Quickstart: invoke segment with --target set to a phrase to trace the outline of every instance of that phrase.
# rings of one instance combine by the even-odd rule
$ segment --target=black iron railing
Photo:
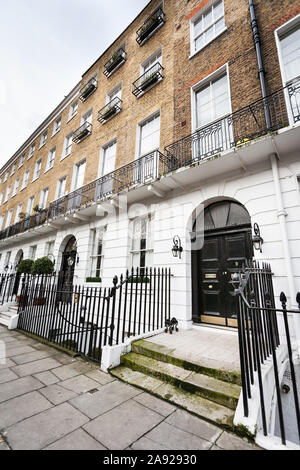
[[[107,105],[100,110],[98,114],[98,120],[102,125],[122,110],[122,101],[120,98],[116,97],[114,99],[110,101]]]
[[[75,143],[79,143],[91,134],[92,130],[92,124],[87,121],[77,129],[74,133],[72,139]]]
[[[137,97],[144,93],[149,89],[155,85],[157,83],[164,78],[163,73],[164,67],[163,69],[162,65],[158,62],[154,65],[133,83],[132,88],[132,93]]]
[[[199,162],[208,158],[219,154],[224,151],[229,150],[235,147],[240,147],[266,134],[271,133],[289,125],[291,121],[295,123],[300,120],[300,79],[298,78],[295,82],[280,90],[264,99],[259,100],[244,108],[194,132],[194,133],[166,147],[166,153],[168,161],[172,161],[172,170]],[[266,111],[270,118],[270,126],[267,126]]]
[[[19,292],[21,275],[17,273],[7,273],[9,272],[0,274],[0,305],[11,302],[15,302],[14,301]]]
[[[19,305],[19,314],[18,329],[29,332],[81,355],[86,356],[95,361],[100,362],[103,347],[116,345],[124,343],[126,339],[164,328],[171,315],[171,271],[166,268],[145,268],[128,270],[126,275],[114,278],[112,288],[88,288],[78,285],[64,286],[62,276],[34,276],[28,275],[23,278],[21,292],[18,299]]]
[[[104,66],[104,70],[103,72],[106,77],[108,77],[124,64],[126,60],[126,53],[124,49],[123,48],[119,48],[106,63]]]
[[[276,393],[279,427],[282,443],[286,445],[286,425],[292,423],[287,423],[284,418],[285,411],[289,416],[291,410],[284,410],[282,399],[282,383],[279,373],[278,351],[281,336],[287,346],[289,372],[291,376],[292,390],[294,401],[292,406],[300,442],[300,421],[299,400],[289,327],[288,314],[300,314],[300,293],[297,297],[297,302],[299,306],[299,311],[286,310],[287,299],[283,292],[280,297],[282,305],[281,309],[276,308],[274,294],[272,278],[273,274],[270,265],[264,263],[261,268],[259,262],[248,262],[242,273],[235,275],[233,282],[236,288],[234,293],[239,296],[238,328],[242,383],[243,404],[245,417],[249,417],[249,402],[253,396],[253,388],[256,383],[259,390],[262,428],[265,436],[270,433],[269,420],[266,409],[266,393],[263,377],[263,367],[270,359],[273,366],[272,370]],[[284,324],[283,331],[278,330],[278,315],[283,316]]]
[[[98,83],[97,79],[93,77],[93,78],[90,79],[80,91],[79,93],[79,97],[81,101],[84,101],[97,89]]]
[[[165,15],[163,10],[162,7],[160,7],[154,11],[145,21],[143,25],[139,28],[136,34],[137,34],[136,40],[141,47],[165,22]]]

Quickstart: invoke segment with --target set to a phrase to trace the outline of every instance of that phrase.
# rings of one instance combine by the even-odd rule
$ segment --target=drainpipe
[[[281,232],[285,263],[288,283],[289,287],[289,291],[291,302],[291,306],[293,310],[298,310],[296,303],[296,288],[294,279],[292,263],[287,230],[287,225],[286,221],[287,213],[284,207],[282,195],[278,165],[278,159],[276,154],[272,154],[270,157],[273,175],[273,179],[274,183],[278,209],[277,214],[279,221]],[[293,315],[297,350],[299,360],[300,354],[300,313],[294,313]]]
[[[258,72],[264,104],[265,115],[267,127],[268,131],[272,129],[271,123],[270,114],[266,97],[267,97],[265,79],[265,73],[263,65],[262,55],[261,53],[260,36],[258,27],[258,23],[255,11],[253,0],[249,0],[249,4],[251,20],[251,24],[253,33],[253,37],[256,51],[258,66]]]

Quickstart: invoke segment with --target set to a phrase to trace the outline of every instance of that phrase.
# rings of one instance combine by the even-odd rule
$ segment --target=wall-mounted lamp
[[[258,224],[256,222],[254,225],[254,234],[252,237],[252,242],[254,247],[256,251],[260,251],[262,254],[262,246],[264,243],[264,241],[260,233],[260,228]]]
[[[172,252],[174,257],[177,258],[181,259],[181,255],[183,251],[183,249],[181,243],[181,239],[176,235],[173,240],[173,245]]]
[[[74,265],[75,261],[73,257],[71,256],[70,255],[67,261],[69,267],[72,267]]]
[[[47,258],[51,260],[49,261],[53,261],[52,262],[55,267],[55,263],[56,261],[54,255],[50,254],[46,257],[49,257]]]

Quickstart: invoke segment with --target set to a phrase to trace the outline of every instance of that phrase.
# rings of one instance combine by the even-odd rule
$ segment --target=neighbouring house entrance
[[[61,291],[67,292],[72,291],[73,287],[74,274],[77,256],[77,244],[76,239],[73,235],[69,240],[62,254],[62,260],[60,274],[59,272]],[[68,298],[68,295],[64,296],[62,296],[64,300]]]
[[[250,216],[245,208],[239,203],[232,201],[223,201],[212,204],[205,209],[204,216],[204,243],[203,248],[192,252],[193,306],[193,322],[198,323],[208,323],[233,327],[237,327],[237,297],[233,296],[232,275],[241,269],[246,260],[253,259],[253,251]]]

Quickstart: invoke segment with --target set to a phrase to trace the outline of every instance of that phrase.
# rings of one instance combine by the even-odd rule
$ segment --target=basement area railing
[[[283,292],[280,297],[282,309],[276,308],[273,288],[272,271],[270,265],[263,263],[261,267],[258,262],[248,262],[242,273],[234,275],[233,282],[235,289],[235,294],[239,296],[238,328],[242,383],[244,416],[249,417],[249,406],[252,399],[257,400],[253,394],[255,386],[259,391],[261,418],[261,422],[264,435],[274,434],[281,438],[282,444],[286,446],[287,438],[296,444],[300,444],[300,413],[299,404],[300,366],[298,373],[298,384],[293,355],[289,322],[289,317],[295,314],[300,315],[300,292],[297,296],[299,311],[287,310],[287,298]],[[270,411],[272,411],[272,394],[264,378],[265,365],[272,363],[272,379],[268,377],[268,384],[272,380],[275,385],[275,401],[277,401],[276,422],[274,432],[270,427]],[[286,345],[288,362],[282,379],[281,362],[278,357],[280,344]],[[292,397],[288,402],[285,398],[286,393],[291,393]],[[280,319],[283,327],[279,328],[279,319]]]
[[[118,345],[124,343],[126,339],[165,328],[167,320],[171,319],[171,271],[167,268],[137,268],[126,272],[125,276],[114,277],[112,286],[108,288],[91,288],[66,283],[63,276],[35,276],[27,275],[22,278],[21,289],[18,298],[18,329],[28,332],[97,362],[101,362],[102,347]]]

